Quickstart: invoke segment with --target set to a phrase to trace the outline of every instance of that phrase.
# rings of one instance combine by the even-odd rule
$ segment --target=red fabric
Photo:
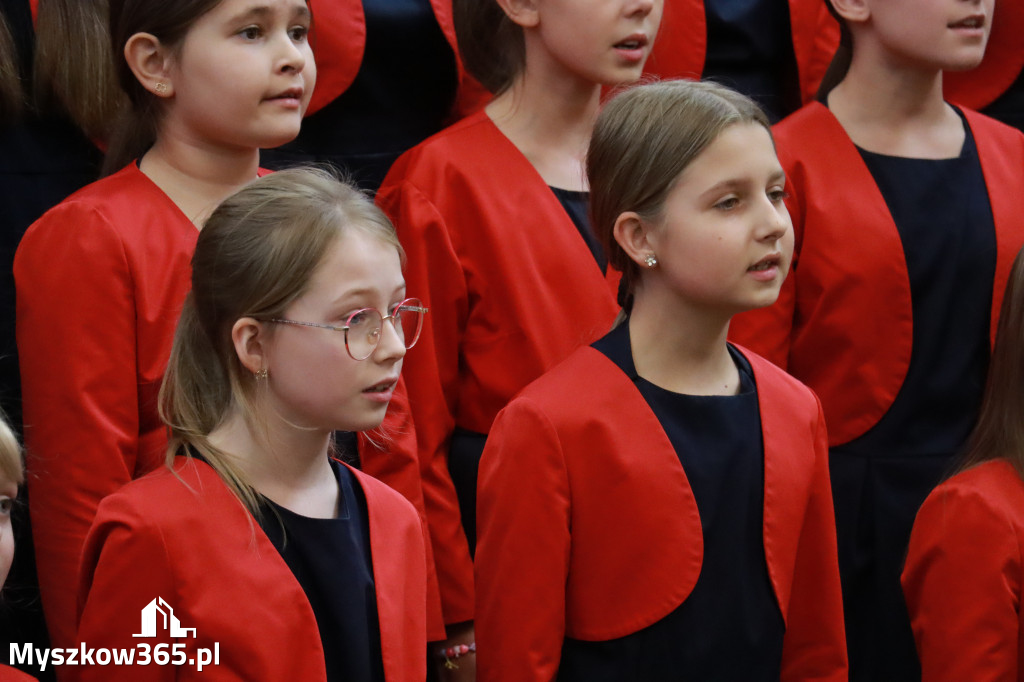
[[[447,624],[473,619],[472,566],[447,465],[449,442],[455,426],[486,434],[496,413],[524,386],[578,347],[607,332],[617,311],[613,293],[617,278],[605,278],[568,215],[533,167],[481,111],[419,145],[398,159],[376,196],[379,204],[392,217],[408,256],[406,275],[408,292],[423,299],[429,308],[420,342],[408,353],[404,368],[416,428],[425,500]]]
[[[317,82],[306,115],[314,113],[341,95],[353,82],[359,70],[365,49],[366,27],[362,0],[308,0],[315,22],[312,44],[317,67]],[[465,115],[481,107],[491,97],[464,69],[458,52],[452,18],[451,0],[431,0],[434,12],[440,26],[455,54],[459,87],[455,106],[457,114]]]
[[[1021,608],[1022,585],[1024,578],[1024,484],[1014,468],[1005,460],[992,460],[966,471],[935,488],[918,512],[912,533],[902,582],[922,666],[922,678],[928,682],[1011,682],[1024,680],[1024,648],[1021,640],[1024,629]]]
[[[135,482],[103,501],[85,546],[79,592],[81,641],[91,648],[135,647],[140,641],[131,636],[140,629],[140,610],[159,595],[171,606],[183,627],[195,628],[195,638],[173,639],[162,628],[151,644],[181,642],[192,659],[197,648],[211,648],[219,642],[220,664],[198,673],[193,666],[91,666],[65,669],[77,680],[274,680],[326,680],[323,651],[313,611],[298,581],[256,522],[209,465],[196,460],[178,458],[173,472],[166,468]],[[424,651],[426,645],[424,548],[418,515],[407,500],[374,479],[357,471],[353,472],[366,497],[384,669],[387,680],[421,682],[426,675]]]
[[[476,559],[478,590],[476,627],[478,680],[554,680],[564,637],[600,641],[631,634],[664,618],[687,598],[698,579],[703,558],[702,530],[697,506],[682,466],[663,428],[631,381],[601,352],[587,346],[527,388],[498,415],[481,463],[478,506],[480,535]],[[756,355],[748,354],[758,386],[765,452],[764,545],[770,578],[786,625],[781,680],[846,680],[845,642],[824,422],[819,405],[809,390]]]
[[[822,401],[829,425],[830,446],[846,443],[868,431],[888,411],[904,381],[910,361],[913,331],[910,285],[900,237],[879,189],[856,149],[835,117],[822,105],[814,102],[776,126],[775,135],[779,158],[787,173],[788,205],[798,243],[793,268],[774,306],[737,315],[732,324],[730,338],[754,349],[811,387]],[[964,110],[976,143],[994,217],[997,248],[991,317],[993,338],[1006,282],[1013,261],[1024,240],[1024,134],[984,116]]]
[[[11,667],[0,664],[0,682],[37,682],[36,678]]]
[[[133,163],[120,172],[84,188],[48,212],[28,229],[16,253],[14,268],[17,291],[17,335],[22,384],[30,502],[36,557],[44,612],[54,646],[65,647],[74,643],[75,585],[81,547],[101,498],[162,464],[166,446],[165,430],[157,415],[157,396],[184,296],[189,288],[190,261],[198,234],[196,227]]]
[[[661,26],[650,57],[645,67],[645,73],[663,78],[700,78],[704,67],[707,44],[705,7],[703,0],[670,0],[665,2]],[[802,99],[804,103],[811,102],[830,63],[839,41],[839,25],[829,13],[823,0],[789,0],[790,24]]]
[[[992,103],[1012,85],[1024,68],[1024,50],[1021,37],[1024,32],[1024,3],[1012,0],[1002,0],[995,3],[995,9],[990,37],[982,63],[973,70],[961,72],[945,72],[944,77],[944,92],[947,99],[973,109],[981,109]]]

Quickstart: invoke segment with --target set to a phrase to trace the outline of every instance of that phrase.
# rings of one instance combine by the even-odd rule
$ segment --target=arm
[[[444,218],[429,199],[409,182],[385,182],[376,198],[379,204],[395,223],[407,255],[405,274],[409,295],[420,297],[429,309],[419,343],[408,353],[403,370],[415,424],[424,502],[446,625],[473,620],[473,570],[454,486],[448,470],[448,449],[455,424],[459,371],[460,344],[469,306],[465,277]]]
[[[971,491],[959,491],[946,484],[927,498],[918,513],[912,532],[902,583],[925,681],[1006,682],[1019,679],[1018,665],[1020,580],[1022,568],[1019,545],[1013,527],[980,495]]]
[[[783,650],[781,681],[799,682],[826,680],[846,682],[848,673],[848,665],[833,506],[828,468],[827,436],[823,414],[818,403],[814,439],[814,474],[796,555]]]
[[[17,335],[21,367],[32,520],[41,595],[51,639],[56,647],[70,646],[75,640],[75,586],[82,545],[101,499],[130,481],[137,454],[139,426],[136,357],[135,309],[132,280],[121,241],[101,214],[72,203],[57,206],[32,227],[18,248],[14,269],[17,287]]]
[[[171,571],[172,559],[157,528],[119,499],[112,499],[101,509],[96,523],[85,543],[79,587],[80,619],[78,625],[78,639],[90,649],[134,649],[134,665],[76,666],[62,669],[72,680],[106,682],[171,682],[182,668],[171,665],[139,665],[143,650],[148,650],[150,658],[156,646],[175,644],[166,629],[158,625],[155,637],[135,638],[133,634],[143,634],[141,610],[159,596],[174,605],[175,587]],[[194,622],[186,622],[189,627],[196,627]],[[195,640],[185,639],[192,646]],[[194,649],[188,655],[195,657]]]
[[[553,680],[557,674],[566,625],[566,587],[570,555],[570,494],[565,465],[557,433],[548,419],[529,401],[519,397],[498,415],[482,457],[478,490],[478,512],[479,542],[476,557],[477,585],[477,668],[479,680],[507,682]]]

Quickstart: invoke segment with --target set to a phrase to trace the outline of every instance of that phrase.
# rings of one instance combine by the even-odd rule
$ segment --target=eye
[[[714,204],[714,208],[723,211],[728,211],[732,210],[738,206],[740,202],[739,198],[735,196],[730,196],[721,200]]]
[[[239,35],[247,40],[257,40],[262,36],[263,32],[261,27],[257,26],[248,26],[237,33]]]
[[[13,509],[14,501],[11,497],[7,496],[0,496],[0,516],[9,516]]]
[[[767,195],[773,203],[778,203],[783,201],[789,197],[789,194],[782,188],[778,187],[776,188],[772,188],[768,190]]]
[[[291,28],[289,31],[290,38],[295,42],[305,42],[308,36],[309,30],[309,26],[299,25]]]

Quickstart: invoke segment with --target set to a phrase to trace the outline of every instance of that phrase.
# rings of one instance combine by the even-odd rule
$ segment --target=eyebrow
[[[750,179],[734,179],[725,180],[715,184],[700,195],[702,198],[711,195],[728,190],[734,190],[746,188],[750,183]],[[778,180],[785,181],[785,171],[781,168],[771,174],[768,179],[772,181]]]
[[[332,305],[337,305],[343,303],[347,303],[349,299],[362,296],[373,295],[379,293],[377,289],[366,287],[356,289],[348,290],[332,300]],[[396,294],[408,285],[404,280],[393,289],[393,294]]]
[[[275,10],[266,5],[258,5],[247,9],[243,11],[231,18],[230,22],[239,22],[248,20],[254,18],[263,18],[274,14]],[[311,13],[307,4],[303,3],[302,5],[297,5],[294,10],[293,16],[305,18],[311,18]]]

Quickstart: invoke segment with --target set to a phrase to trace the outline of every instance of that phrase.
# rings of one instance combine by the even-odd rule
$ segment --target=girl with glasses
[[[320,172],[292,169],[257,180],[218,206],[200,234],[192,262],[192,287],[181,316],[161,394],[161,415],[172,434],[164,467],[104,499],[83,549],[79,638],[90,647],[135,647],[141,609],[159,595],[183,627],[195,628],[195,636],[178,639],[160,628],[148,644],[181,643],[185,660],[198,659],[200,650],[219,642],[220,662],[205,673],[245,680],[423,680],[426,673],[426,559],[423,533],[415,507],[385,485],[331,458],[333,431],[368,431],[380,427],[398,379],[407,347],[414,344],[423,309],[406,296],[401,264],[403,254],[389,221],[364,195]],[[82,668],[81,680],[205,679],[194,667],[183,663],[170,677],[159,666]]]
[[[929,491],[956,467],[978,414],[1004,287],[1014,257],[1024,241],[1024,135],[987,117],[943,101],[944,71],[967,71],[982,62],[993,21],[994,0],[828,0],[842,26],[843,40],[820,98],[778,125],[776,132],[780,158],[787,173],[796,240],[793,271],[774,306],[738,317],[732,329],[734,340],[757,350],[812,388],[821,400],[829,427],[830,463],[852,680],[914,680],[921,674],[899,578],[914,517]]]
[[[476,558],[478,669],[481,680],[834,680],[846,680],[846,661],[824,423],[819,403],[808,389],[757,355],[725,342],[732,315],[773,303],[786,274],[794,243],[784,199],[784,179],[764,113],[748,98],[713,83],[670,81],[638,86],[614,98],[599,115],[587,158],[593,221],[612,266],[621,271],[626,300],[618,325],[524,389],[496,418],[481,461],[479,484],[479,544]]]
[[[588,222],[582,161],[604,87],[639,78],[659,27],[663,0],[455,0],[453,10],[460,51],[468,71],[496,95],[486,107],[407,152],[393,165],[378,194],[378,203],[391,216],[409,255],[408,281],[431,311],[407,375],[423,478],[423,487],[449,639],[438,651],[471,646],[474,607],[472,567],[477,463],[494,416],[517,391],[576,348],[605,332],[615,316],[614,288]],[[462,675],[471,676],[471,655],[456,662]]]

